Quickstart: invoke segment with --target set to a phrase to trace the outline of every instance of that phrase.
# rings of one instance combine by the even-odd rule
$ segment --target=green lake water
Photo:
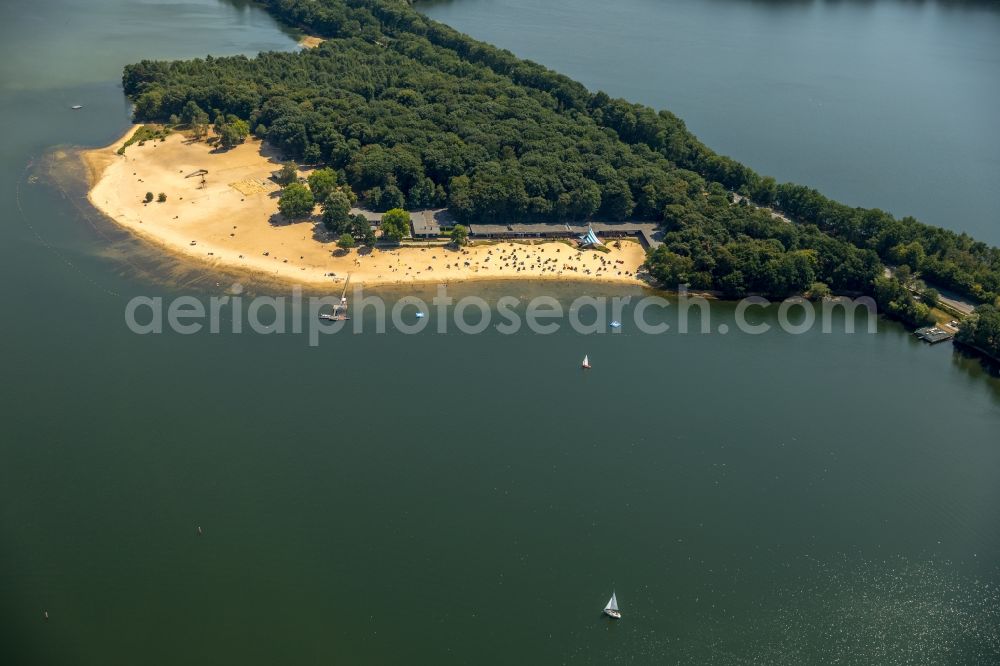
[[[732,326],[734,304],[714,304],[712,333],[640,335],[628,316],[620,334],[530,333],[435,334],[436,312],[423,334],[373,333],[371,314],[361,315],[367,334],[329,336],[312,348],[304,335],[133,335],[124,324],[125,303],[134,296],[213,296],[234,279],[164,261],[87,211],[78,175],[53,147],[104,145],[125,130],[129,112],[117,82],[122,64],[146,57],[180,57],[295,48],[294,40],[252,5],[204,0],[180,3],[66,0],[5,6],[1,60],[0,273],[4,288],[0,438],[0,663],[18,665],[436,663],[989,664],[1000,661],[1000,382],[947,345],[926,347],[893,323],[880,322],[878,334],[741,334]],[[547,293],[566,305],[579,294],[643,297],[637,288],[502,283],[456,287],[452,294],[528,298]],[[614,587],[626,617],[612,624],[599,613]],[[678,324],[669,308],[649,310],[649,319]],[[724,19],[734,3],[712,2],[705,5]],[[596,367],[584,375],[577,365],[586,353]],[[432,287],[411,292],[429,300]]]

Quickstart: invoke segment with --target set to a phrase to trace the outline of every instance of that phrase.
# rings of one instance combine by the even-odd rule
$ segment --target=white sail
[[[617,611],[619,610],[616,598],[616,594],[614,592],[606,607],[605,606],[605,610],[610,610]]]
[[[588,366],[589,364],[589,356],[587,355],[586,354],[583,360],[583,364],[584,366]]]

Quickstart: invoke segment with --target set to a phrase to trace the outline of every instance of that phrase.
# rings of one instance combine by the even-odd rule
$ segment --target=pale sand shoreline
[[[447,247],[409,247],[340,253],[315,220],[286,223],[277,215],[277,185],[268,177],[281,166],[256,139],[226,152],[214,152],[211,146],[174,133],[164,141],[130,145],[122,157],[115,153],[136,127],[110,145],[81,153],[88,171],[88,198],[92,205],[117,224],[175,256],[220,269],[270,281],[327,286],[347,280],[366,285],[393,285],[517,279],[608,282],[635,285],[646,284],[634,277],[646,254],[637,242],[625,241],[608,253],[577,249],[563,242],[477,244],[460,250]],[[142,201],[146,191],[168,195],[165,203]],[[208,171],[204,188],[199,177],[184,177],[200,168]]]
[[[303,35],[298,41],[299,45],[304,48],[316,48],[326,40],[320,37],[311,35]]]

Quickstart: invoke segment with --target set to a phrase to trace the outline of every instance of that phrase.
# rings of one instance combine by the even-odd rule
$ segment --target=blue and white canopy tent
[[[603,244],[596,235],[592,227],[588,227],[588,232],[584,235],[580,237],[580,241],[582,245],[587,246],[603,246]]]

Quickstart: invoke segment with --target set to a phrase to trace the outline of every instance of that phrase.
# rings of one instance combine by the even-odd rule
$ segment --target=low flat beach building
[[[382,213],[377,212],[362,208],[355,207],[350,210],[350,215],[362,215],[369,221],[373,228],[379,228],[381,221]]]
[[[437,215],[435,211],[425,210],[427,211],[415,211],[410,214],[411,220],[411,229],[412,237],[416,239],[421,238],[425,239],[432,238],[438,238],[441,233],[441,226]]]
[[[489,224],[469,224],[469,235],[473,238],[504,239],[547,238],[570,238],[577,239],[585,235],[592,228],[597,235],[604,238],[636,237],[646,249],[654,248],[661,243],[656,239],[657,224],[649,222],[595,222],[587,224],[551,223],[538,223]]]

